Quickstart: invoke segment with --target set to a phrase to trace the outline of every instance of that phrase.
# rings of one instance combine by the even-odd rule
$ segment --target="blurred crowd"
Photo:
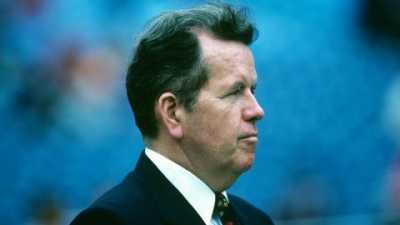
[[[400,23],[398,17],[400,1],[356,0],[327,1],[323,3],[317,0],[297,1],[249,1],[241,1],[254,10],[256,20],[260,27],[260,40],[254,44],[254,54],[258,63],[259,83],[266,85],[259,87],[260,102],[266,112],[266,118],[260,123],[261,149],[254,172],[236,185],[233,190],[267,211],[275,219],[281,221],[298,218],[327,216],[356,213],[379,214],[378,218],[398,225],[400,212],[400,84]],[[164,10],[195,4],[202,1],[171,0],[167,1],[107,0],[5,0],[0,3],[0,157],[0,220],[2,224],[64,224],[78,211],[89,204],[94,197],[121,179],[133,167],[142,146],[125,94],[124,77],[134,36],[150,17]],[[341,35],[351,29],[350,19],[363,21],[367,30],[362,43],[354,36]],[[263,191],[254,192],[255,186]],[[383,5],[391,2],[392,8]]]
[[[30,220],[45,224],[59,224],[63,209],[74,206],[80,202],[79,191],[74,194],[74,190],[85,190],[92,192],[99,183],[87,188],[87,184],[97,179],[90,174],[85,174],[84,166],[105,167],[95,163],[102,163],[91,156],[93,148],[101,152],[102,146],[107,145],[114,138],[128,139],[135,132],[130,112],[125,99],[124,76],[129,46],[126,42],[132,42],[135,25],[130,29],[120,29],[127,21],[124,13],[136,13],[131,11],[123,12],[132,1],[84,1],[12,0],[0,2],[0,34],[0,115],[2,123],[0,130],[0,157],[2,185],[0,185],[0,207],[3,211],[0,216],[4,224],[21,224]],[[140,17],[134,16],[132,23],[140,24]],[[79,179],[73,179],[79,174],[86,176]],[[121,126],[130,122],[132,126]],[[131,131],[123,129],[130,127]],[[98,175],[99,182],[102,176]]]

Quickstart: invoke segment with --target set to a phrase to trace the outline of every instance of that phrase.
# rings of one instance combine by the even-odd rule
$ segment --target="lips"
[[[246,133],[239,136],[239,139],[252,140],[256,141],[258,140],[257,135],[257,133],[253,132],[251,133]]]

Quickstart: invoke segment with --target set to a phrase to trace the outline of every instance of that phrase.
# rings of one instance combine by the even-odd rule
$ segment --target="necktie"
[[[228,202],[224,195],[221,193],[216,193],[216,199],[214,209],[214,213],[219,216],[220,219],[223,225],[234,225],[234,222],[233,224],[234,219],[232,214],[232,210],[231,210]]]

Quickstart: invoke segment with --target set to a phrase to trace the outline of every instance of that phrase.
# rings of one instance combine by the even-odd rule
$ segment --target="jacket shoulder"
[[[91,207],[81,212],[71,223],[71,225],[87,225],[91,224],[106,225],[112,225],[110,224],[120,225],[124,224],[119,216],[117,215],[113,212],[104,208],[95,207]]]
[[[112,224],[120,225],[125,224],[159,224],[158,212],[153,200],[146,190],[135,178],[133,174],[129,174],[126,179],[111,189],[101,196],[90,206],[77,215],[75,219],[71,223],[71,225],[92,224],[97,224],[101,225]]]

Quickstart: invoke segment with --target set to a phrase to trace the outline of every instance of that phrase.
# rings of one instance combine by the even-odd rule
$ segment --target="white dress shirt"
[[[164,175],[181,193],[197,212],[206,224],[211,225],[222,225],[219,218],[213,215],[213,210],[215,202],[215,194],[206,184],[193,174],[189,171],[167,158],[156,152],[150,149],[146,148],[145,153],[149,158],[158,168]],[[222,193],[227,197],[226,191]]]

